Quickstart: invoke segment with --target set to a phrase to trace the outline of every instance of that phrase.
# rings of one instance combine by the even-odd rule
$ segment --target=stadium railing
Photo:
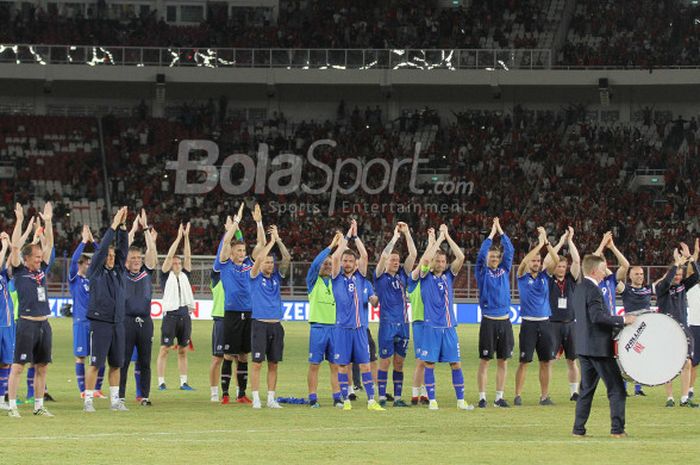
[[[416,69],[420,70],[443,69],[453,70],[536,69],[550,69],[552,65],[552,51],[548,49],[270,49],[193,47],[185,48],[60,45],[16,44],[0,44],[0,63],[108,66],[208,67],[314,69],[358,70],[375,69]]]
[[[199,256],[193,258],[193,268],[190,278],[196,298],[207,299],[212,297],[209,284],[214,256]],[[290,269],[289,278],[284,280],[281,287],[284,298],[301,299],[307,298],[306,275],[311,262],[293,262]],[[52,297],[69,297],[68,280],[68,270],[70,259],[66,257],[61,257],[56,259],[49,274],[49,292]],[[457,277],[455,284],[455,298],[461,301],[476,301],[478,297],[478,290],[475,275],[475,264],[467,263]],[[643,266],[647,279],[655,280],[661,277],[668,268],[664,266]],[[519,296],[516,275],[517,265],[514,264],[510,273],[511,289],[511,297],[515,303],[519,301]],[[155,273],[154,299],[162,295],[162,288],[159,281],[159,274]],[[371,274],[375,264],[371,264],[369,268]],[[159,262],[161,265],[164,257],[159,257]]]

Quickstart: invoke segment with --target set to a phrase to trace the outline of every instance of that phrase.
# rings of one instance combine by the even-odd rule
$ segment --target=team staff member
[[[590,414],[593,399],[598,382],[602,377],[607,390],[611,420],[611,435],[616,438],[625,437],[625,412],[626,394],[622,377],[613,354],[613,330],[634,322],[636,317],[632,315],[619,316],[611,314],[605,306],[599,284],[605,278],[607,269],[605,259],[596,255],[587,255],[583,261],[584,280],[575,288],[573,300],[575,313],[576,348],[581,366],[581,393],[576,405],[576,412],[572,435],[582,437],[586,435],[586,423]]]
[[[221,378],[222,391],[222,395],[228,397],[228,389],[230,381],[230,373],[224,386],[224,379],[221,375],[221,369],[224,353],[224,339],[223,328],[224,306],[224,292],[219,273],[212,270],[210,274],[210,288],[213,300],[212,307],[212,317],[213,321],[212,332],[212,356],[209,373],[210,383],[210,402],[219,402],[219,381]]]
[[[539,405],[554,405],[549,396],[549,383],[551,375],[551,361],[556,357],[556,350],[553,344],[552,335],[549,319],[551,312],[549,306],[549,286],[550,276],[558,262],[558,256],[548,240],[544,228],[538,227],[539,236],[537,245],[523,258],[518,269],[518,285],[521,303],[520,313],[522,318],[519,335],[520,361],[516,374],[516,380],[514,405],[518,406],[522,405],[521,395],[525,382],[525,378],[528,364],[532,362],[535,349],[539,362],[539,377],[541,392]],[[549,260],[548,269],[542,270],[541,249],[547,248]]]
[[[336,232],[330,245],[319,253],[310,266],[306,279],[309,302],[309,321],[310,325],[309,342],[309,367],[307,379],[309,394],[309,402],[312,409],[320,407],[317,394],[318,384],[318,374],[320,366],[324,359],[328,361],[330,370],[330,379],[334,406],[342,408],[343,404],[338,383],[338,367],[333,361],[332,333],[336,318],[336,305],[331,282],[332,261],[330,255],[339,243],[342,237],[342,232]]]
[[[669,315],[686,328],[688,323],[688,310],[687,290],[698,283],[699,273],[697,263],[693,259],[686,244],[681,243],[681,252],[677,248],[673,250],[674,263],[663,278],[657,282],[655,287],[659,312]],[[690,338],[691,344],[690,357],[684,366],[681,373],[681,392],[680,407],[698,408],[700,406],[689,399],[691,360],[694,353],[694,340]],[[666,407],[675,407],[672,381],[665,385],[667,397]]]
[[[281,408],[275,397],[278,363],[283,360],[284,338],[284,329],[281,323],[284,312],[281,299],[281,280],[288,275],[291,257],[286,247],[278,235],[277,227],[273,225],[269,228],[270,240],[262,250],[250,272],[251,286],[251,298],[253,306],[251,332],[252,336],[251,345],[253,366],[251,380],[253,399],[252,408],[261,409],[259,393],[260,378],[262,363],[267,359],[268,364],[267,383],[268,390],[267,399],[267,407],[277,409]],[[271,251],[276,244],[282,257],[277,267]]]
[[[579,253],[573,241],[574,230],[570,226],[567,231],[561,238],[558,244],[554,248],[557,255],[566,242],[571,257],[571,265],[569,269],[567,257],[558,254],[559,260],[551,276],[549,288],[550,322],[554,350],[565,355],[567,366],[571,401],[576,401],[579,396],[579,384],[580,374],[576,361],[573,298],[573,292],[580,277],[581,265]],[[549,264],[549,254],[543,262],[546,269]]]
[[[125,404],[119,397],[120,371],[124,361],[125,338],[124,334],[125,288],[126,259],[128,251],[128,235],[125,224],[127,217],[127,208],[123,207],[115,214],[111,226],[105,233],[97,250],[93,256],[88,272],[90,283],[90,297],[88,310],[91,344],[90,365],[86,373],[86,383],[84,411],[90,413],[95,412],[93,400],[98,370],[105,365],[105,359],[108,359],[109,367],[108,378],[110,386],[110,395],[111,409],[115,411],[127,411]],[[116,248],[111,245],[116,234]]]
[[[192,267],[190,242],[189,237],[191,223],[187,223],[186,227],[181,224],[178,231],[178,236],[171,246],[162,266],[161,273],[161,282],[164,289],[163,296],[163,305],[164,315],[161,330],[161,344],[157,362],[159,390],[166,390],[165,376],[168,354],[177,337],[178,347],[178,366],[180,377],[180,390],[189,391],[194,390],[188,383],[188,369],[187,352],[190,342],[192,326],[190,313],[194,310],[194,299],[189,278]],[[175,255],[182,240],[184,244],[184,260]]]
[[[9,259],[18,299],[18,319],[16,329],[14,357],[8,384],[9,417],[20,418],[17,408],[17,389],[25,363],[33,364],[35,371],[34,383],[35,389],[34,414],[38,416],[54,416],[43,406],[48,364],[51,360],[52,344],[52,331],[48,319],[50,311],[46,286],[46,274],[48,270],[54,244],[52,220],[53,212],[51,203],[47,202],[40,216],[44,223],[44,240],[39,244],[25,245],[35,219],[30,219],[26,232],[22,235],[22,224],[24,220],[24,213],[21,205],[17,203],[15,211],[16,223],[13,232]]]
[[[214,270],[220,272],[225,294],[224,331],[225,335],[224,348],[224,360],[222,368],[222,376],[230,374],[233,360],[237,360],[237,375],[238,391],[236,402],[246,404],[253,403],[244,393],[247,387],[248,367],[248,356],[250,352],[251,332],[251,318],[252,306],[250,298],[250,284],[249,273],[257,253],[265,246],[265,234],[262,222],[262,217],[259,205],[255,206],[253,217],[257,225],[257,241],[256,246],[252,253],[253,259],[247,256],[245,243],[241,240],[234,240],[242,218],[244,205],[242,202],[233,220],[228,216],[225,225],[226,231],[221,243],[220,250],[214,265]],[[223,403],[228,403],[225,396]]]
[[[509,278],[513,260],[514,250],[512,243],[501,227],[499,219],[494,217],[491,231],[487,239],[482,243],[478,256],[475,270],[477,283],[479,290],[479,303],[481,308],[482,316],[479,334],[479,353],[480,361],[478,370],[479,408],[487,407],[486,394],[486,388],[489,363],[495,354],[497,361],[496,396],[493,406],[506,408],[510,406],[503,397],[507,370],[507,360],[512,356],[514,341],[512,326],[510,320],[510,287]],[[493,239],[497,234],[501,236],[501,244],[503,248],[503,253],[497,248],[493,246]]]
[[[380,304],[379,327],[379,346],[380,360],[377,378],[380,404],[385,404],[387,397],[388,370],[393,361],[394,370],[392,376],[394,390],[393,403],[394,407],[405,407],[409,406],[401,398],[404,375],[403,368],[410,338],[409,315],[407,296],[408,275],[412,270],[418,254],[407,224],[400,221],[396,227],[392,238],[383,251],[375,269],[375,279],[376,293]],[[402,267],[399,253],[394,249],[402,234],[405,238],[409,253]]]
[[[147,219],[144,209],[135,221],[143,227],[146,248],[145,259],[143,259],[141,249],[130,245],[127,257],[125,278],[125,309],[124,330],[125,334],[124,363],[121,370],[119,399],[125,399],[129,367],[135,350],[137,358],[135,370],[139,370],[139,374],[136,378],[138,384],[136,390],[140,405],[145,406],[151,406],[150,396],[151,380],[151,362],[152,344],[154,329],[150,311],[153,291],[152,277],[157,264],[157,250],[156,246],[157,232],[147,227]]]

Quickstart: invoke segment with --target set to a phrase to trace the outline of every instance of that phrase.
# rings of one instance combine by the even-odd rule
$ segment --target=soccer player
[[[379,404],[386,406],[386,391],[388,379],[388,370],[393,358],[393,369],[392,378],[394,390],[394,407],[409,407],[401,398],[404,375],[403,368],[409,341],[409,315],[407,297],[408,274],[412,271],[417,255],[417,251],[409,229],[407,223],[399,222],[395,228],[393,236],[381,254],[375,270],[375,279],[376,293],[380,304],[379,329],[379,347],[380,359],[378,373]],[[408,249],[408,255],[402,267],[400,263],[400,254],[394,250],[402,234],[405,238]]]
[[[121,207],[114,216],[111,226],[105,233],[97,250],[93,255],[87,274],[90,281],[90,295],[88,311],[91,344],[90,365],[86,371],[86,387],[83,411],[90,413],[95,412],[93,400],[98,370],[104,366],[106,358],[109,364],[108,379],[110,386],[110,402],[112,411],[128,411],[119,395],[120,371],[124,362],[125,342],[124,329],[126,260],[128,251],[128,235],[125,224],[127,217],[127,207]],[[116,234],[116,247],[111,245]]]
[[[141,248],[130,244],[127,254],[125,280],[125,307],[124,330],[125,337],[124,356],[124,363],[121,367],[119,397],[124,403],[129,367],[135,351],[137,355],[137,361],[134,372],[139,371],[137,382],[137,397],[141,406],[151,406],[150,396],[151,378],[151,358],[154,327],[151,315],[151,305],[153,290],[152,277],[157,264],[157,250],[156,246],[157,232],[153,229],[149,229],[145,212],[143,209],[135,220],[135,224],[140,224],[143,229],[146,246],[145,258],[143,258]],[[133,242],[133,235],[128,239]]]
[[[77,382],[81,398],[85,396],[85,359],[90,351],[89,343],[90,327],[87,315],[89,300],[89,280],[86,275],[90,264],[90,257],[84,254],[85,246],[92,241],[96,249],[98,247],[87,224],[82,229],[81,240],[71,258],[69,272],[69,286],[71,295],[73,299],[73,350],[75,358],[75,370]],[[105,398],[101,391],[104,369],[101,369],[98,375],[94,396],[98,398]]]
[[[621,295],[623,301],[624,313],[630,313],[642,310],[647,310],[651,308],[651,299],[653,292],[652,287],[644,284],[644,271],[641,266],[635,266],[630,268],[629,275],[629,284],[622,283],[624,287]],[[640,384],[635,384],[635,396],[646,396]]]
[[[315,408],[320,407],[317,393],[319,368],[324,359],[329,362],[331,386],[334,406],[339,407],[343,406],[338,380],[338,367],[333,362],[332,333],[336,318],[336,305],[331,282],[332,262],[330,255],[340,242],[342,236],[342,232],[336,232],[330,245],[321,251],[313,261],[308,271],[306,279],[309,303],[309,315],[308,319],[310,324],[309,345],[309,367],[307,377],[310,407]]]
[[[342,238],[336,250],[332,256],[332,287],[336,304],[336,323],[334,327],[332,343],[334,352],[334,362],[339,365],[338,379],[344,403],[343,410],[351,410],[352,406],[348,396],[348,364],[353,363],[359,363],[362,381],[368,397],[368,410],[375,411],[385,411],[374,399],[374,387],[371,373],[369,347],[366,328],[363,324],[363,312],[361,306],[360,294],[365,289],[368,258],[364,247],[358,248],[362,255],[358,258],[355,252],[348,248],[348,240],[357,241],[357,222],[353,220],[347,235]]]
[[[209,373],[210,381],[210,401],[219,403],[219,383],[220,379],[222,383],[222,393],[228,394],[228,386],[230,382],[230,373],[227,380],[225,392],[223,388],[224,379],[220,377],[222,364],[224,355],[224,339],[223,328],[224,306],[224,292],[220,277],[220,273],[212,270],[210,274],[210,287],[213,299],[212,308],[212,317],[213,321],[212,332],[212,356]]]
[[[475,270],[479,294],[479,301],[482,317],[479,334],[479,353],[480,361],[478,370],[479,408],[487,408],[486,388],[489,363],[495,354],[497,360],[496,395],[493,406],[506,408],[510,406],[503,397],[507,370],[507,361],[512,355],[514,344],[512,325],[510,319],[510,271],[512,266],[514,251],[512,243],[501,227],[499,217],[493,219],[491,232],[481,245],[478,255]],[[493,240],[497,234],[501,236],[501,242],[503,253],[493,245]]]
[[[424,384],[424,376],[425,364],[420,358],[424,319],[424,308],[420,286],[420,279],[413,279],[412,273],[408,274],[407,288],[408,296],[411,307],[411,320],[413,335],[414,354],[416,363],[413,378],[411,405],[415,406],[419,404],[425,405],[429,405],[429,401]],[[433,228],[428,228],[428,248],[435,242],[435,233]]]
[[[547,239],[546,230],[542,227],[538,227],[538,243],[522,260],[517,270],[519,294],[521,302],[520,313],[522,320],[519,335],[519,345],[520,351],[519,364],[516,374],[516,379],[514,405],[519,406],[523,404],[521,397],[528,365],[533,359],[533,354],[536,349],[539,362],[539,377],[541,393],[539,403],[544,406],[553,404],[549,395],[549,383],[551,375],[551,362],[556,356],[549,319],[551,312],[549,305],[549,291],[550,277],[559,261],[558,255]],[[549,257],[548,268],[543,270],[542,263],[541,250],[546,247]]]
[[[192,327],[190,314],[195,309],[192,289],[189,278],[192,268],[190,240],[189,241],[190,223],[185,226],[180,225],[177,237],[170,248],[161,269],[161,282],[164,289],[163,296],[163,307],[164,315],[161,330],[161,344],[157,362],[158,380],[159,390],[166,390],[165,376],[168,354],[177,337],[178,351],[178,366],[180,378],[180,390],[189,391],[195,390],[188,383],[188,371],[187,352],[190,342]],[[176,253],[182,240],[184,242],[184,256],[182,260]]]
[[[443,224],[439,229],[439,236],[433,245],[427,249],[416,268],[411,272],[414,280],[420,279],[424,311],[424,321],[421,345],[421,359],[425,365],[424,378],[429,400],[429,410],[438,410],[436,398],[435,363],[442,362],[449,362],[452,372],[452,380],[457,400],[457,408],[464,410],[473,410],[473,406],[466,403],[464,399],[464,379],[461,367],[459,339],[456,331],[457,319],[454,310],[454,300],[453,281],[463,266],[465,255],[450,236],[447,226]],[[447,254],[439,248],[443,241],[447,242],[455,258],[450,266],[447,265]]]
[[[251,336],[251,318],[252,306],[250,298],[250,285],[249,272],[253,265],[253,261],[265,243],[265,234],[259,205],[255,206],[253,217],[257,225],[257,242],[252,254],[252,259],[246,255],[246,244],[241,240],[233,240],[243,216],[244,204],[243,202],[233,220],[228,216],[225,225],[225,234],[221,242],[218,255],[213,269],[220,272],[225,295],[224,332],[224,361],[222,365],[222,378],[227,375],[230,379],[234,358],[237,362],[237,375],[238,391],[236,403],[251,404],[252,402],[245,394],[248,372],[248,356],[250,352]],[[224,393],[222,404],[229,404],[229,397]]]
[[[18,319],[16,328],[14,357],[8,384],[9,417],[20,418],[17,408],[17,389],[25,363],[33,364],[35,369],[34,382],[35,389],[34,414],[38,416],[54,416],[43,406],[48,364],[51,360],[52,342],[52,331],[48,319],[50,311],[46,286],[46,276],[54,244],[52,220],[53,210],[51,203],[47,202],[40,216],[44,224],[44,240],[39,244],[30,244],[25,246],[34,218],[30,219],[27,229],[22,235],[22,226],[24,219],[24,213],[21,205],[17,204],[15,209],[16,221],[12,236],[9,263],[11,267],[18,298]]]
[[[566,358],[571,401],[576,401],[579,396],[579,385],[580,373],[576,361],[573,300],[573,292],[581,273],[581,265],[580,256],[573,240],[574,230],[570,226],[554,249],[558,255],[565,242],[571,255],[571,265],[569,269],[567,257],[559,255],[559,261],[556,265],[549,284],[550,326],[552,333],[554,351],[563,353]],[[544,267],[549,268],[549,254],[544,259]]]
[[[9,406],[5,399],[10,371],[13,358],[15,333],[14,322],[14,309],[12,301],[10,297],[8,286],[9,281],[7,271],[5,267],[5,259],[10,246],[10,240],[8,234],[3,231],[0,235],[0,242],[1,246],[0,251],[0,410],[9,410]]]
[[[291,257],[286,247],[279,236],[277,227],[273,225],[269,229],[270,239],[259,255],[250,272],[251,286],[252,316],[251,332],[252,336],[251,344],[253,368],[252,366],[251,385],[253,398],[252,408],[257,409],[261,408],[259,393],[260,378],[262,363],[267,359],[268,364],[267,381],[268,392],[267,397],[267,407],[277,409],[281,408],[275,397],[278,363],[283,360],[284,338],[284,329],[281,323],[284,312],[281,300],[281,280],[288,275]],[[277,267],[274,258],[271,254],[271,250],[276,244],[282,257]]]
[[[686,244],[681,243],[681,250],[674,248],[673,254],[674,258],[673,264],[662,279],[656,283],[655,287],[659,312],[671,316],[683,326],[687,328],[688,309],[687,290],[698,283],[699,273],[697,262],[692,260],[692,257]],[[700,405],[693,402],[689,397],[691,363],[689,359],[684,366],[681,373],[681,392],[680,407],[698,408]],[[667,397],[666,407],[675,407],[675,402],[673,395],[673,386],[670,382],[665,385]],[[691,354],[694,352],[691,338]]]

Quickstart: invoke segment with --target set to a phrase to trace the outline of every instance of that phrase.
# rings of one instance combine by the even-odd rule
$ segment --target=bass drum
[[[658,386],[671,381],[679,375],[691,352],[691,338],[682,325],[668,315],[649,311],[637,314],[637,320],[632,324],[624,327],[615,338],[614,350],[617,361],[624,378],[633,382],[647,386]]]

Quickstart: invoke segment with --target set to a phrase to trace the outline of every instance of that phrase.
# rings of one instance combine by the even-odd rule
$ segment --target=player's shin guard
[[[342,398],[343,400],[347,400],[348,398],[349,386],[349,378],[347,373],[343,373],[339,372],[338,375],[338,380],[341,391]]]
[[[424,376],[425,386],[429,400],[435,400],[435,383],[434,368],[430,368],[426,366],[425,368],[425,372]]]
[[[232,367],[233,361],[231,360],[224,359],[221,370],[221,380],[222,396],[229,396],[229,388],[231,380],[232,374]]]
[[[27,398],[34,398],[34,381],[35,371],[34,367],[30,367],[27,372],[27,377],[26,381],[27,387]]]
[[[237,362],[237,377],[238,385],[239,389],[238,394],[239,397],[245,396],[245,391],[247,387],[248,371],[248,362]]]
[[[136,397],[138,398],[142,398],[144,397],[142,392],[141,385],[141,368],[139,362],[137,361],[134,366],[134,375],[136,390]]]
[[[369,372],[365,372],[361,375],[364,388],[369,400],[373,400],[375,395],[373,382],[372,375],[371,371]],[[386,386],[386,381],[385,384]]]
[[[98,371],[98,375],[96,380],[95,391],[101,391],[104,378],[105,367],[103,365]]]
[[[4,397],[7,392],[8,380],[9,382],[10,367],[5,368],[0,368],[0,403]]]
[[[394,395],[395,399],[399,399],[402,394],[402,388],[404,375],[402,371],[398,371],[394,370],[392,374],[393,387],[394,391]]]
[[[75,362],[75,370],[78,388],[80,393],[83,393],[85,390],[85,364],[81,362]]]
[[[380,400],[386,398],[386,390],[388,379],[388,371],[378,370],[378,387]]]
[[[463,373],[460,367],[452,370],[452,380],[457,400],[464,400],[464,380]]]

